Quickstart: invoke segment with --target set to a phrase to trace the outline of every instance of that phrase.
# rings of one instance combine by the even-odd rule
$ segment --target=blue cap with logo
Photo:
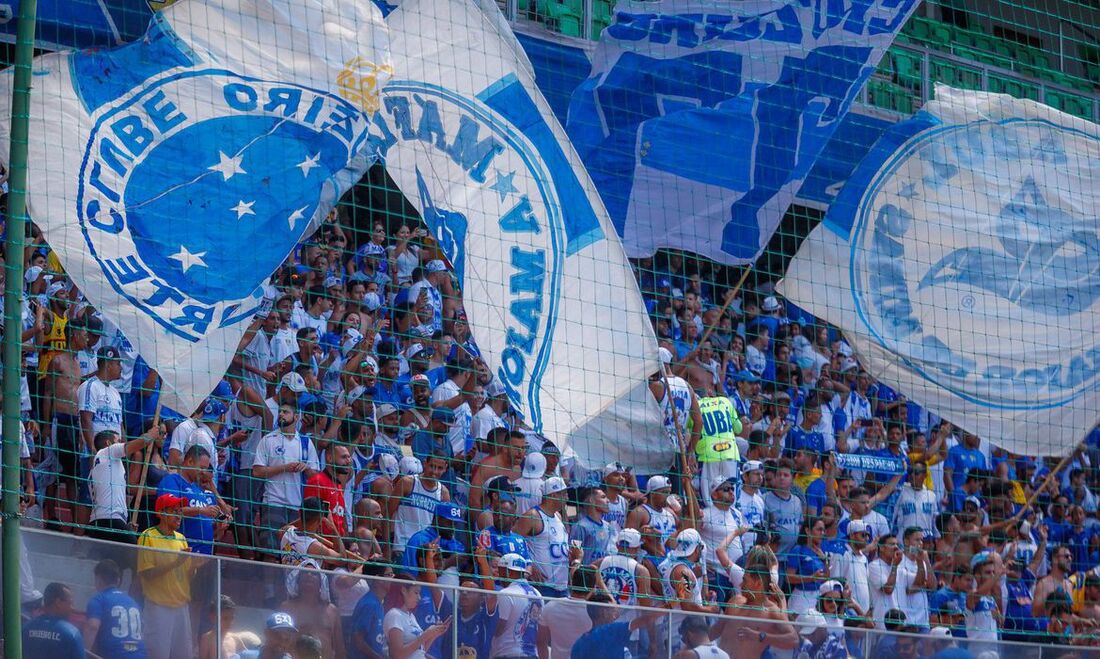
[[[464,521],[461,508],[456,505],[449,502],[441,502],[435,506],[435,516],[455,522],[460,522]]]
[[[291,615],[285,612],[280,611],[271,614],[267,619],[266,624],[267,629],[272,630],[276,630],[285,629],[297,632],[298,630]]]

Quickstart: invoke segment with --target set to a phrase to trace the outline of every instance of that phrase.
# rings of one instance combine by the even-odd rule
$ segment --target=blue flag
[[[778,289],[792,302],[841,329],[865,368],[875,377],[929,411],[1016,454],[1057,455],[1069,452],[1100,419],[1100,194],[1095,183],[1100,174],[1100,126],[1033,102],[1002,95],[937,88],[935,98],[910,120],[895,126],[876,143],[791,263]]]
[[[37,59],[32,104],[28,209],[81,293],[121,331],[163,380],[162,399],[166,406],[186,413],[196,408],[221,378],[249,321],[264,304],[263,283],[287,257],[297,242],[319,224],[346,189],[358,181],[377,154],[369,123],[389,71],[387,33],[380,11],[368,0],[208,0],[177,2],[156,15],[144,39],[116,49],[50,54]],[[11,75],[0,102],[0,117],[8,121]],[[8,127],[0,124],[0,153],[7,154]]]
[[[728,265],[751,262],[761,253],[825,145],[882,56],[917,4],[917,0],[813,0],[726,2],[711,0],[620,1],[611,26],[605,30],[595,56],[592,75],[573,95],[566,128],[604,200],[629,256],[646,257],[661,247],[687,249]]]

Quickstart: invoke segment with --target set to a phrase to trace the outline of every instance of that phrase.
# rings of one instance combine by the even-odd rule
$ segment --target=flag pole
[[[4,648],[5,659],[20,659],[22,655],[19,558],[22,552],[20,533],[20,445],[21,317],[24,259],[27,170],[30,100],[37,0],[22,0],[19,4],[13,80],[9,165],[8,215],[6,220],[4,310],[5,328],[2,347],[3,368],[2,467],[2,534],[1,538]]]

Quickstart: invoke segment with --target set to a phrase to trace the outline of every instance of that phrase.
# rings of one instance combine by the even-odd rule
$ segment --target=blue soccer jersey
[[[93,647],[94,652],[105,659],[143,659],[146,655],[142,632],[142,621],[141,612],[135,601],[126,593],[116,588],[111,588],[96,593],[89,601],[86,608],[86,614],[89,620],[99,620],[99,626]]]

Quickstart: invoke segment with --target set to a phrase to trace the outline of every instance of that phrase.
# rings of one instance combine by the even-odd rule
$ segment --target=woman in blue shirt
[[[805,517],[800,528],[799,541],[789,552],[786,559],[786,579],[792,590],[788,608],[794,614],[801,614],[808,610],[815,608],[819,586],[826,580],[828,573],[828,559],[821,546],[826,524],[818,517]]]

